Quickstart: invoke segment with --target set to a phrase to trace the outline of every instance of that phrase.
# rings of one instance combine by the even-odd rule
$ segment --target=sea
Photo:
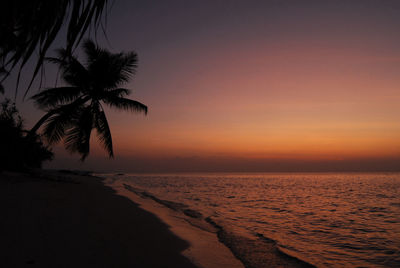
[[[188,174],[98,174],[108,179],[108,184],[117,188],[122,186],[129,190],[143,194],[173,209],[180,209],[190,216],[202,219],[216,226],[221,230],[227,230],[224,235],[231,235],[233,239],[222,239],[248,267],[263,267],[263,261],[251,261],[263,255],[263,250],[271,250],[271,243],[275,244],[277,252],[317,267],[400,267],[400,173],[203,173]],[[228,244],[237,241],[237,245]],[[247,240],[238,239],[245,236]]]

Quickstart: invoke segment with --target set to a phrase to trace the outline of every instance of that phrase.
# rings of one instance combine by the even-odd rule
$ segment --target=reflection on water
[[[378,267],[400,267],[400,173],[378,174],[340,173],[312,174],[298,174],[209,174],[175,175],[132,175],[114,176],[120,181],[145,190],[161,199],[182,203],[223,225],[241,231],[275,240],[284,251],[308,261],[318,266],[338,267],[349,266]]]

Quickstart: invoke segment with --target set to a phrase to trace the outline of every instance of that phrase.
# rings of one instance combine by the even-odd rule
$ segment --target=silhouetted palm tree
[[[103,26],[101,20],[102,14],[107,15],[107,8],[109,0],[36,0],[32,1],[20,0],[2,0],[0,12],[0,68],[8,71],[0,74],[0,85],[19,62],[19,73],[28,61],[33,55],[37,55],[36,65],[33,74],[31,83],[38,73],[46,56],[47,51],[56,38],[63,25],[67,25],[66,32],[66,49],[71,52],[75,46],[78,45],[87,30],[92,28],[96,29],[100,26]]]
[[[113,158],[113,150],[111,132],[103,108],[103,103],[109,107],[147,114],[147,107],[142,103],[125,98],[131,91],[121,87],[134,74],[137,67],[137,54],[134,52],[114,54],[95,45],[91,40],[84,42],[83,48],[87,58],[86,65],[82,64],[64,49],[58,50],[58,57],[49,59],[60,67],[62,79],[70,86],[47,89],[32,97],[39,108],[46,110],[47,112],[32,129],[30,133],[34,133],[44,124],[43,133],[51,145],[63,139],[67,150],[81,154],[81,160],[85,159],[89,153],[90,138],[92,129],[96,129],[101,143],[109,155]]]

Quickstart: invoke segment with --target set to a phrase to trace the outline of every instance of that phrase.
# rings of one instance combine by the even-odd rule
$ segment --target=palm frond
[[[65,130],[69,121],[66,122],[64,117],[61,115],[58,116],[54,116],[50,118],[49,119],[46,123],[43,132],[43,134],[46,138],[49,144],[53,144],[57,143],[63,138],[65,134]]]
[[[105,53],[105,50],[98,47],[92,40],[88,39],[86,40],[85,40],[82,46],[83,49],[86,55],[88,65],[92,64],[91,63],[96,61],[100,56],[100,55]]]
[[[76,118],[72,118],[71,122],[71,126],[65,133],[66,137],[64,141],[66,148],[72,152],[78,152],[81,156],[81,161],[84,161],[88,155],[90,150],[90,139],[91,133],[93,126],[93,115],[92,111],[91,106],[86,106],[79,114]]]
[[[65,132],[70,126],[74,121],[74,119],[79,117],[79,115],[83,109],[83,103],[78,101],[72,102],[74,103],[59,106],[53,109],[48,112],[51,116],[45,120],[45,125],[43,131],[44,136],[50,144],[58,143],[65,135]]]
[[[66,43],[67,50],[71,52],[76,46],[87,31],[92,25],[96,30],[100,24],[100,20],[104,10],[107,6],[108,0],[97,0],[77,1],[73,0],[41,1],[7,0],[2,2],[1,15],[1,21],[0,60],[5,68],[6,67],[11,71],[18,63],[20,64],[19,73],[31,57],[36,54],[38,55],[29,87],[26,92],[28,91],[43,64],[47,51],[58,35],[64,22],[68,24]]]
[[[138,66],[138,57],[136,52],[132,51],[130,52],[125,53],[122,55],[122,59],[123,65],[122,72],[127,75],[135,74]]]
[[[77,113],[77,109],[72,110],[74,111],[63,109],[59,109],[59,112],[55,114],[47,120],[44,127],[43,132],[44,137],[46,138],[49,144],[53,144],[57,143],[62,140],[62,139],[65,135],[65,132],[71,124],[71,117],[76,116],[76,114],[72,116],[71,111],[73,114],[73,112]]]
[[[127,82],[136,71],[137,65],[137,55],[135,52],[119,53],[114,54],[104,49],[98,47],[91,41],[86,41],[84,45],[85,52],[87,55],[87,68],[92,77],[96,77],[96,88],[109,89],[118,87]]]
[[[115,80],[116,87],[117,86],[119,86],[123,84],[123,83],[127,83],[136,72],[138,65],[138,60],[137,53],[133,51],[130,52],[115,54],[115,62],[116,60],[115,66],[115,70],[118,74],[118,75]]]
[[[138,65],[138,57],[136,52],[132,51],[131,52],[121,53],[118,58],[118,62],[120,65],[119,70],[118,70],[120,74],[118,80],[116,80],[116,85],[119,86],[125,83],[127,83],[136,72]]]
[[[125,98],[119,97],[109,97],[103,100],[106,104],[112,108],[115,108],[123,110],[132,112],[143,113],[147,115],[148,110],[147,106],[137,101]]]
[[[48,111],[34,126],[30,131],[31,135],[35,134],[38,129],[51,117],[56,114],[60,113],[60,111],[65,111],[65,113],[70,113],[72,114],[83,106],[89,99],[89,97],[82,97],[77,99],[71,103],[58,106]]]
[[[61,104],[66,104],[71,102],[77,99],[82,93],[82,88],[78,87],[57,87],[55,88],[50,88],[43,91],[31,97],[34,101],[37,106],[42,109],[46,109],[50,107],[55,107]]]
[[[78,59],[70,54],[64,49],[57,50],[58,57],[54,58],[55,57],[45,58],[50,62],[56,64],[60,68],[61,72],[61,76],[64,81],[69,84],[75,86],[86,87],[90,80],[89,74],[85,66],[80,63]]]
[[[119,97],[123,97],[128,95],[132,92],[131,91],[130,89],[122,88],[114,88],[116,89],[111,89],[104,92],[105,98],[107,98],[107,96]]]

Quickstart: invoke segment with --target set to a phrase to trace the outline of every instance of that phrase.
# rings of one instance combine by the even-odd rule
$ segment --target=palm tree
[[[87,59],[85,64],[80,63],[76,57],[72,56],[64,49],[58,50],[58,57],[48,59],[59,66],[63,80],[70,86],[51,88],[47,89],[37,94],[32,97],[36,105],[47,112],[30,131],[34,134],[44,123],[43,134],[50,144],[54,144],[63,140],[68,151],[80,153],[82,162],[89,155],[91,131],[96,128],[100,142],[110,157],[114,155],[110,129],[104,112],[103,105],[119,109],[147,114],[147,107],[139,102],[124,97],[130,93],[129,89],[120,87],[127,82],[137,69],[137,54],[133,52],[114,54],[95,45],[93,41],[88,40],[82,45]]]
[[[5,0],[1,1],[0,18],[0,68],[8,71],[0,74],[0,84],[5,80],[16,66],[20,64],[18,72],[18,80],[23,68],[31,57],[37,58],[35,68],[29,86],[25,93],[27,93],[33,81],[38,74],[45,58],[48,50],[60,32],[64,33],[61,29],[66,25],[66,49],[71,52],[80,42],[85,33],[91,29],[104,28],[102,20],[102,15],[107,16],[109,0],[37,0],[33,1],[19,0]]]

